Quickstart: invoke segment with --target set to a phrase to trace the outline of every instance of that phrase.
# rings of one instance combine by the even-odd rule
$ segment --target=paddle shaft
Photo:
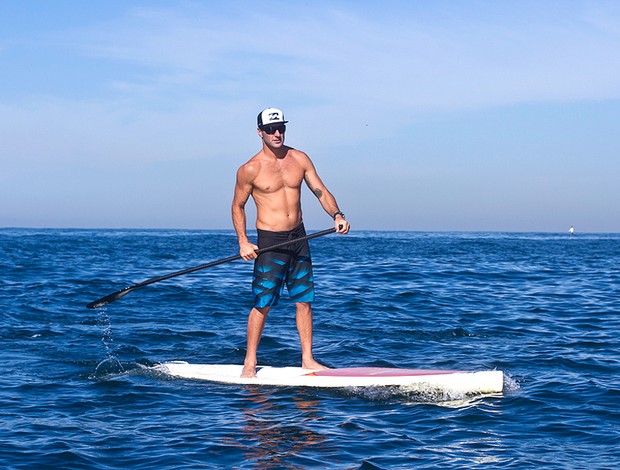
[[[189,268],[146,280],[125,288],[94,301],[86,305],[87,308],[99,308],[104,306],[119,299],[133,290],[158,282],[219,265],[241,259],[241,255],[237,254],[226,258]],[[283,247],[293,243],[312,239],[335,232],[335,227],[298,238],[290,240],[267,247],[256,250],[257,254]]]

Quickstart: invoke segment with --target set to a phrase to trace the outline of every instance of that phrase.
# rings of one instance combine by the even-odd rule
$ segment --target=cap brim
[[[273,125],[281,124],[285,124],[289,122],[290,121],[275,121],[268,123],[259,125],[259,127],[263,127]]]

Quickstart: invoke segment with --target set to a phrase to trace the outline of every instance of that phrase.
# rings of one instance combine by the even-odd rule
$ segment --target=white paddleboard
[[[162,363],[155,367],[156,371],[175,377],[198,380],[204,380],[229,384],[335,388],[358,387],[405,387],[417,390],[437,389],[454,393],[469,394],[502,393],[503,387],[503,372],[498,370],[474,372],[447,370],[433,370],[366,367],[340,368],[316,371],[295,367],[282,367],[258,366],[256,378],[241,378],[242,365],[192,364],[180,361]]]

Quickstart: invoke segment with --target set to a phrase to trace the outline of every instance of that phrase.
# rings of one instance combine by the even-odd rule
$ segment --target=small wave
[[[467,406],[478,400],[488,398],[498,398],[502,397],[502,393],[466,393],[461,391],[427,385],[415,384],[416,385],[385,387],[384,386],[370,387],[349,387],[345,389],[346,395],[360,397],[367,400],[380,402],[393,401],[404,402],[408,404],[435,404],[440,406],[457,407]]]
[[[99,381],[111,380],[131,375],[140,374],[151,368],[151,364],[144,364],[134,361],[121,363],[116,357],[108,357],[97,364],[92,374],[90,374],[89,379]]]

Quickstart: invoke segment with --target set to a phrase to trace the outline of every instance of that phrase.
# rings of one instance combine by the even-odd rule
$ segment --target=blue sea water
[[[144,287],[99,310],[86,309],[84,304],[136,282],[235,254],[237,250],[235,235],[227,231],[135,230],[57,230],[1,229],[0,236],[0,467],[18,469],[56,467],[67,469],[226,468],[323,468],[358,469],[453,468],[618,468],[620,462],[620,234],[602,234],[484,233],[359,232],[344,236],[330,235],[311,240],[318,294],[314,307],[315,357],[330,366],[382,366],[505,371],[506,377],[503,394],[477,397],[416,396],[406,392],[247,387],[174,379],[152,372],[151,365],[172,360],[207,363],[241,363],[244,357],[246,317],[251,303],[250,264],[238,261]],[[259,351],[259,362],[276,366],[299,365],[300,356],[292,303],[284,301],[271,312]]]

